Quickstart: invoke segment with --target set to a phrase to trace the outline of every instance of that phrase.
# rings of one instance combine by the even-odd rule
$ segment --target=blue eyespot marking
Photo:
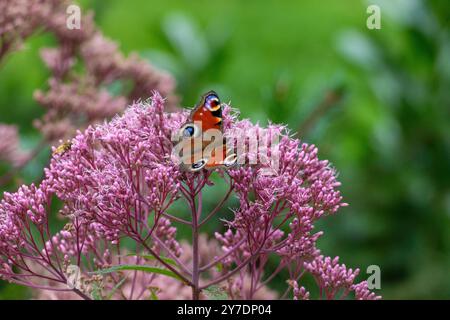
[[[205,104],[208,109],[211,109],[217,107],[219,104],[220,106],[220,101],[217,95],[213,94],[209,94],[205,99]]]
[[[184,128],[183,132],[183,136],[186,137],[191,137],[193,136],[195,131],[194,127],[190,126],[188,126]]]
[[[192,169],[200,169],[207,163],[203,160],[200,160],[200,161],[193,164],[192,165]]]

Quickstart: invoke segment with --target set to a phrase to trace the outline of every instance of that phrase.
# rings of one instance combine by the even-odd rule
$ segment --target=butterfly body
[[[222,112],[223,107],[217,94],[213,91],[210,91],[202,96],[200,103],[193,109],[187,121],[180,129],[180,135],[182,139],[180,146],[182,150],[189,150],[181,157],[182,167],[188,171],[195,172],[204,168],[210,170],[220,167],[230,167],[236,163],[236,156],[233,150],[227,148],[225,141],[223,137]]]

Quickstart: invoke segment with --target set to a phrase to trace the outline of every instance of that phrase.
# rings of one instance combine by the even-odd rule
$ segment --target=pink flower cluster
[[[332,258],[319,255],[313,261],[304,263],[305,270],[312,274],[321,290],[321,295],[324,295],[328,299],[345,298],[352,290],[355,294],[355,298],[359,300],[373,300],[381,298],[368,289],[368,285],[366,281],[361,282],[357,284],[354,283],[356,277],[359,273],[359,269],[353,270],[348,268],[343,264],[339,264],[339,257]]]
[[[42,59],[51,72],[47,90],[36,90],[34,99],[47,110],[44,116],[33,123],[39,129],[47,140],[52,143],[59,140],[73,137],[77,129],[83,129],[90,125],[107,119],[124,110],[127,104],[143,97],[148,97],[154,89],[160,92],[168,99],[167,110],[175,109],[177,99],[173,93],[175,83],[173,78],[168,74],[155,68],[135,54],[125,57],[119,50],[117,44],[106,38],[95,26],[92,12],[82,13],[80,29],[68,29],[66,9],[74,3],[67,0],[6,0],[0,2],[0,60],[8,53],[19,48],[21,43],[32,34],[42,31],[54,34],[58,47],[41,49]],[[115,86],[117,92],[112,92],[110,86]]]
[[[353,292],[357,298],[374,299],[378,297],[368,291],[366,282],[355,284],[357,272],[338,264],[337,259],[323,258],[315,242],[324,232],[313,232],[315,222],[343,206],[334,171],[327,161],[318,160],[316,148],[289,137],[285,128],[274,125],[264,129],[245,120],[239,121],[228,106],[225,111],[225,130],[242,128],[248,131],[282,135],[279,144],[279,169],[272,175],[259,174],[271,164],[242,165],[228,170],[202,171],[196,173],[184,172],[172,160],[172,134],[179,129],[186,119],[188,112],[164,113],[164,100],[156,92],[148,103],[137,103],[128,108],[124,114],[107,123],[90,128],[74,137],[70,150],[55,155],[40,186],[22,187],[16,194],[6,194],[0,206],[0,253],[2,267],[0,273],[4,279],[36,287],[42,287],[42,277],[60,284],[66,283],[68,266],[75,265],[81,269],[88,285],[75,288],[57,288],[64,291],[72,290],[83,298],[92,296],[92,287],[99,287],[106,292],[119,283],[125,271],[113,272],[101,278],[91,272],[129,261],[123,258],[125,243],[131,239],[135,253],[134,264],[157,266],[171,273],[183,287],[191,290],[193,299],[204,298],[210,288],[217,286],[230,298],[253,299],[260,296],[277,276],[286,275],[286,292],[279,297],[310,298],[309,292],[299,285],[305,273],[311,274],[323,294],[320,298],[337,298],[338,290],[345,289],[345,295]],[[225,223],[226,230],[215,234],[218,244],[208,257],[202,250],[200,233],[204,225],[214,219],[218,219],[217,214],[231,195],[237,198],[239,206],[233,209],[233,218]],[[228,189],[212,211],[204,213],[203,192],[214,184],[211,176],[217,174],[224,180]],[[157,277],[140,271],[128,271],[127,276],[132,278],[127,297],[141,297],[142,281],[149,287]],[[70,221],[66,228],[57,234],[52,234],[48,223],[50,214],[56,211]],[[192,245],[183,247],[179,244],[176,233],[178,228],[188,228],[192,234]],[[171,211],[172,206],[179,201],[186,202],[190,219]],[[280,262],[275,269],[270,267],[271,258]],[[62,202],[61,208],[51,206],[56,201]],[[143,259],[143,255],[153,257],[150,261]]]
[[[22,165],[28,156],[28,153],[22,150],[19,145],[19,137],[17,127],[13,125],[0,124],[0,163],[3,162],[7,163],[15,167]]]

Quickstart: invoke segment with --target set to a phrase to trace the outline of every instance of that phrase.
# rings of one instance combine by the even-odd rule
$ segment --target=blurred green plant
[[[165,70],[169,70],[177,79],[178,90],[186,101],[193,101],[197,100],[200,93],[208,91],[212,87],[218,88],[226,90],[223,85],[219,83],[218,76],[223,70],[224,64],[227,54],[229,39],[231,32],[229,29],[220,29],[214,25],[214,20],[204,29],[200,28],[196,22],[188,15],[181,12],[174,12],[167,15],[163,20],[161,24],[161,30],[164,42],[168,45],[169,49],[165,51],[156,49],[148,50],[142,52],[142,56],[147,57],[149,61]]]
[[[438,1],[375,1],[381,6],[384,18],[381,32],[364,32],[357,30],[350,30],[340,33],[337,42],[337,48],[352,69],[349,87],[357,89],[357,82],[366,82],[367,97],[358,97],[359,102],[374,98],[370,119],[358,119],[356,113],[346,129],[330,131],[337,143],[331,152],[337,155],[336,165],[342,173],[344,191],[351,205],[349,214],[353,219],[342,216],[331,222],[340,240],[337,244],[347,256],[365,254],[364,260],[379,263],[382,271],[382,289],[386,298],[448,298],[450,294],[450,279],[447,274],[450,267],[450,209],[448,204],[450,196],[450,107],[450,60],[450,31],[447,17],[442,16],[442,12],[449,12],[450,6]],[[344,154],[352,154],[356,156],[353,162]],[[367,111],[360,117],[370,117]]]

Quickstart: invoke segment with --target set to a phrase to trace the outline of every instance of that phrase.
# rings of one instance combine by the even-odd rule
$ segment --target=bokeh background
[[[269,122],[284,123],[305,142],[317,144],[321,158],[330,160],[338,171],[345,199],[350,205],[316,227],[325,231],[319,245],[326,255],[339,255],[348,266],[361,267],[363,275],[368,265],[378,265],[381,269],[381,289],[377,293],[388,299],[431,298],[450,299],[450,4],[449,0],[321,1],[313,0],[291,1],[224,1],[80,0],[83,10],[92,9],[98,26],[106,36],[118,42],[122,51],[128,53],[135,51],[155,65],[172,73],[177,81],[177,91],[183,106],[193,106],[204,91],[215,89],[224,100],[240,110],[241,116],[265,124]],[[39,58],[39,48],[51,45],[54,39],[47,34],[38,34],[27,40],[21,51],[12,54],[0,64],[0,122],[19,124],[22,148],[31,150],[39,142],[39,133],[32,127],[32,121],[45,112],[33,99],[33,90],[46,87],[49,74]],[[21,172],[21,181],[28,183],[40,179],[51,150],[45,147]],[[27,298],[31,296],[26,288],[0,282],[0,299]],[[378,4],[381,9],[381,30],[369,30],[366,26],[368,4]],[[11,184],[0,191],[16,188]],[[213,199],[206,207],[215,205]],[[0,166],[4,173],[8,168]]]

